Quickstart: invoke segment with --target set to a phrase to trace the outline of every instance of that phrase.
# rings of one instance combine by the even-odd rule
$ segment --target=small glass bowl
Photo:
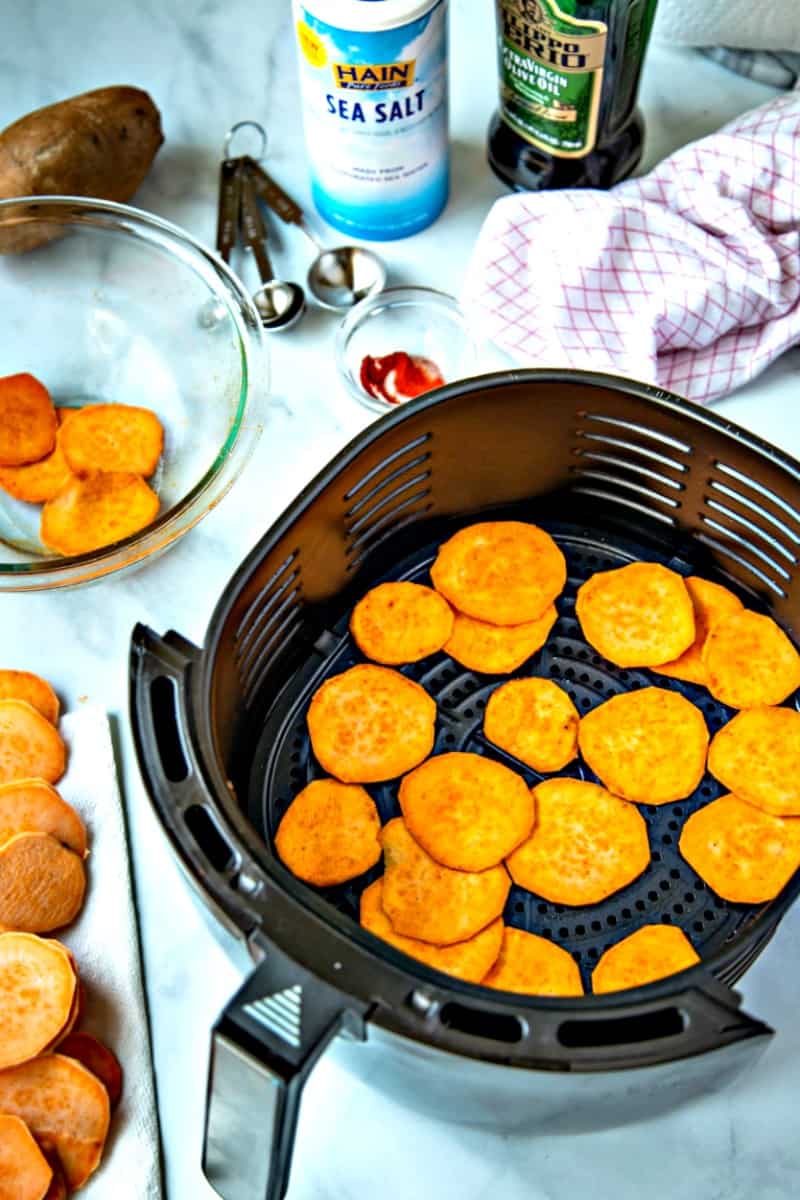
[[[437,366],[447,384],[475,373],[477,353],[462,310],[455,299],[446,293],[423,287],[398,287],[385,290],[360,302],[346,315],[337,332],[335,350],[337,370],[350,395],[362,404],[374,411],[383,412],[396,408],[397,404],[373,396],[365,390],[360,381],[360,368],[364,356],[382,356],[398,351],[427,358]]]
[[[110,402],[151,408],[165,428],[164,450],[151,483],[161,502],[159,515],[145,530],[112,545],[74,557],[58,557],[39,539],[40,505],[22,503],[0,489],[0,591],[26,591],[75,586],[134,566],[166,549],[218,504],[245,466],[263,426],[267,400],[266,360],[259,317],[241,282],[216,256],[174,225],[130,207],[100,200],[66,197],[36,197],[0,201],[0,375],[30,372],[46,386],[58,408]]]

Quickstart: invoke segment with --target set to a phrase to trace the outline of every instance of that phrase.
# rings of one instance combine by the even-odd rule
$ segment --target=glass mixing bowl
[[[113,545],[76,557],[60,557],[43,545],[39,537],[41,506],[17,501],[0,489],[0,591],[20,591],[77,585],[138,564],[168,547],[220,501],[242,470],[261,431],[267,402],[266,360],[258,314],[242,284],[222,262],[181,229],[141,211],[111,202],[67,197],[38,197],[0,201],[0,376],[29,372],[45,384],[58,408],[107,403],[144,406],[156,412],[165,429],[164,453],[150,483],[162,502],[157,518],[144,530]],[[31,239],[46,242],[25,252],[5,253],[12,245]]]

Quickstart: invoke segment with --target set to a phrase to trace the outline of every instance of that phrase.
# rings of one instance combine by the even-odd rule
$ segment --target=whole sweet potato
[[[0,198],[41,195],[88,196],[122,202],[128,201],[142,183],[163,140],[159,111],[147,93],[132,87],[120,86],[97,89],[40,109],[19,119],[0,133]],[[27,251],[57,235],[57,228],[35,220],[36,211],[33,205],[0,215],[0,254]]]

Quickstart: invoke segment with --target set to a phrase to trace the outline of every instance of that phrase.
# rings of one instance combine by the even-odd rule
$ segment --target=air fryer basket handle
[[[334,1036],[341,1032],[363,1039],[365,1011],[353,1007],[353,1000],[305,970],[271,945],[268,954],[222,1013],[213,1030],[209,1072],[203,1164],[204,1174],[223,1200],[282,1200],[287,1190],[302,1089],[312,1067]]]
[[[132,634],[130,660],[130,718],[140,768],[151,802],[180,862],[203,893],[219,920],[236,936],[248,935],[256,923],[242,890],[235,887],[233,880],[247,878],[252,873],[242,854],[229,843],[214,811],[214,799],[193,749],[191,731],[190,685],[192,668],[201,651],[172,630],[161,637],[142,624],[136,624]]]

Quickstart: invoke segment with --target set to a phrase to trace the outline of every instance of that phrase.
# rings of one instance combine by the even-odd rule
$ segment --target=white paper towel
[[[78,1028],[97,1036],[113,1050],[122,1065],[124,1076],[122,1100],[112,1119],[109,1139],[102,1164],[81,1193],[88,1200],[135,1200],[161,1200],[161,1179],[158,1128],[148,1028],[140,965],[138,937],[130,874],[125,824],[107,715],[98,706],[87,706],[62,717],[59,730],[69,749],[68,770],[58,785],[59,793],[81,814],[89,833],[88,884],[86,904],[73,927],[54,935],[74,952],[85,991],[86,1006]]]
[[[699,0],[659,0],[653,32],[653,40],[675,45],[699,47],[719,46],[778,51],[800,51],[800,0]]]

